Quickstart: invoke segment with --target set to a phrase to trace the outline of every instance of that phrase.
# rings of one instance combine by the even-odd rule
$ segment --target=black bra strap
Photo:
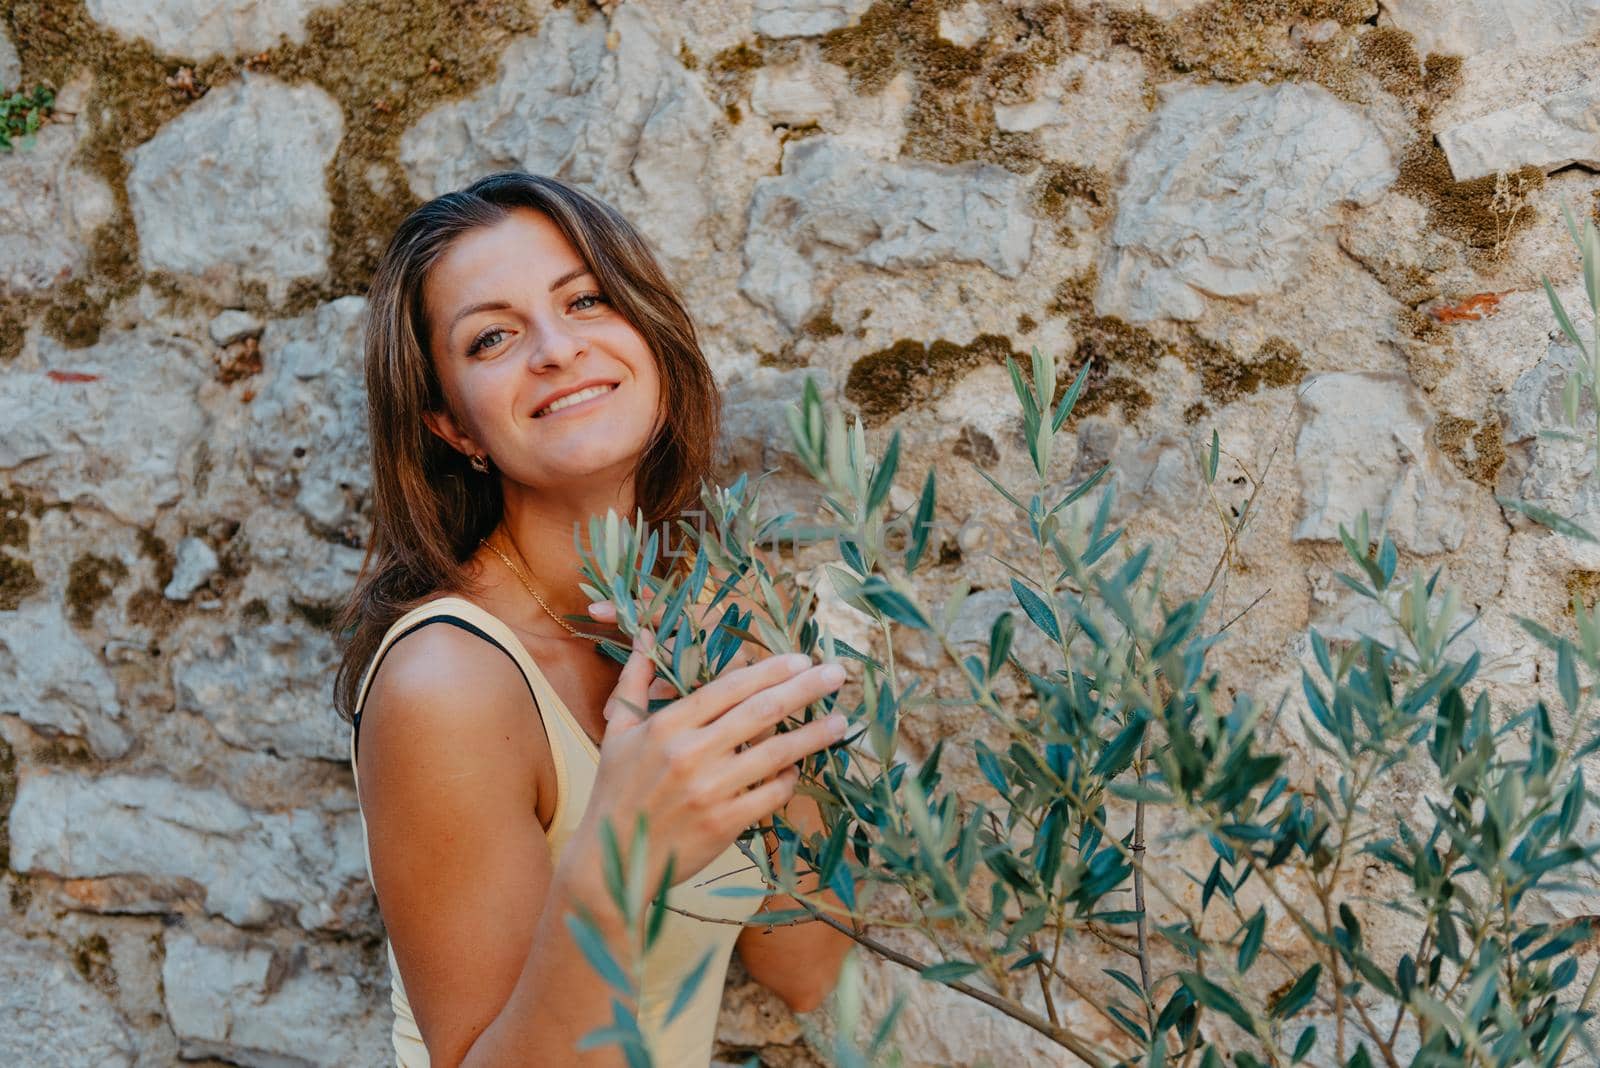
[[[440,622],[451,624],[467,631],[490,643],[511,659],[524,679],[537,708],[538,704],[537,697],[530,682],[513,654],[497,639],[469,621],[457,616],[441,613],[417,621],[408,627],[386,646],[371,670],[374,678],[384,655],[402,638],[430,624]],[[353,746],[357,759],[359,751],[359,733],[362,711],[359,707],[353,718],[352,724],[354,735]],[[362,704],[366,701],[364,693]]]

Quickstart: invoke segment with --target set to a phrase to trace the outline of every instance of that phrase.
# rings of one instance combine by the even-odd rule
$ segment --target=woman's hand
[[[627,840],[640,813],[647,817],[648,842],[647,886],[655,886],[672,856],[676,881],[695,873],[728,847],[739,834],[784,806],[794,794],[800,760],[838,741],[845,734],[846,718],[838,712],[781,734],[770,733],[776,725],[836,690],[845,678],[840,665],[814,665],[804,653],[775,657],[735,669],[644,718],[654,667],[647,653],[654,635],[643,629],[603,711],[607,720],[596,785],[574,846],[597,848],[600,825],[609,820],[619,840]]]

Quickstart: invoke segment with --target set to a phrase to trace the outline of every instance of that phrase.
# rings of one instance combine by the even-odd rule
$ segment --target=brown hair
[[[445,401],[429,350],[423,291],[429,272],[461,235],[502,221],[513,208],[531,208],[550,218],[597,277],[612,306],[640,332],[658,362],[665,419],[643,451],[635,475],[636,501],[652,531],[697,502],[702,480],[708,477],[720,416],[719,393],[688,314],[643,237],[620,213],[595,197],[557,179],[505,170],[423,204],[404,218],[379,261],[369,289],[365,343],[365,379],[372,465],[372,530],[363,565],[336,624],[348,639],[335,681],[335,707],[342,718],[352,720],[363,675],[385,632],[404,612],[441,591],[467,587],[465,561],[501,519],[503,506],[498,474],[475,473],[465,457],[426,428],[422,413],[442,409]]]

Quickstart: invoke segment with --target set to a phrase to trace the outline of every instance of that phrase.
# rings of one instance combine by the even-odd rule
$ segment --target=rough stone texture
[[[196,401],[202,358],[194,344],[150,329],[109,335],[91,348],[75,351],[41,342],[42,367],[0,375],[0,425],[8,428],[0,438],[0,468],[12,486],[30,491],[46,501],[69,503],[91,502],[127,523],[146,523],[179,498],[186,486],[184,470],[208,420]]]
[[[31,599],[14,612],[0,612],[0,676],[9,681],[0,692],[0,713],[15,715],[47,734],[57,733],[83,738],[97,757],[111,760],[126,754],[132,743],[112,679],[101,659],[79,639],[56,604]]]
[[[21,79],[20,59],[15,48],[7,34],[0,30],[0,89],[10,90],[18,87]]]
[[[1034,225],[1023,212],[1024,186],[1017,176],[992,165],[887,164],[867,158],[857,149],[830,137],[812,137],[786,145],[781,176],[758,180],[752,199],[740,291],[794,329],[811,313],[828,268],[842,260],[890,270],[968,263],[980,264],[1010,279],[1020,275],[1031,254]]]
[[[687,258],[703,250],[707,215],[706,154],[716,113],[699,84],[682,66],[650,13],[629,4],[616,10],[609,27],[599,18],[579,22],[571,7],[545,15],[537,37],[518,39],[504,52],[497,80],[466,100],[446,104],[417,122],[401,139],[399,159],[413,193],[428,198],[462,186],[492,170],[513,166],[562,178],[593,190],[629,215],[668,257]]]
[[[1315,376],[1304,384],[1300,397],[1302,424],[1294,446],[1300,474],[1302,514],[1293,536],[1299,541],[1337,541],[1340,524],[1349,529],[1362,509],[1369,512],[1373,531],[1387,528],[1400,549],[1421,554],[1447,552],[1459,548],[1467,527],[1462,512],[1470,488],[1429,441],[1430,417],[1407,380],[1398,374],[1336,373]]]
[[[198,538],[190,537],[183,540],[178,547],[173,577],[163,590],[163,595],[169,600],[186,601],[217,572],[219,561],[215,553],[207,543]]]
[[[1533,166],[1549,173],[1577,162],[1592,168],[1600,164],[1600,89],[1590,85],[1492,113],[1439,132],[1439,142],[1448,158],[1453,176],[1460,181]]]
[[[86,0],[87,13],[97,22],[128,37],[143,38],[163,51],[179,56],[202,58],[217,54],[225,55],[255,53],[272,47],[285,37],[297,43],[304,41],[304,18],[314,8],[328,4],[330,0],[124,0]]]
[[[12,869],[72,879],[98,879],[135,873],[168,885],[153,890],[153,900],[142,910],[121,904],[128,911],[166,910],[185,882],[199,887],[205,910],[239,926],[256,926],[289,919],[306,928],[346,929],[362,918],[367,895],[360,825],[354,810],[329,811],[308,806],[285,812],[260,812],[245,808],[219,789],[187,787],[157,778],[118,774],[98,776],[38,771],[21,778],[9,820]]]
[[[441,37],[476,32],[492,0],[387,54],[346,46],[345,31],[401,31],[395,5],[327,3],[327,41],[303,33],[312,3],[119,1],[120,16],[182,32],[168,53],[123,30],[106,66],[72,72],[78,42],[15,29],[28,69],[67,79],[36,143],[0,155],[0,606],[0,805],[9,804],[10,863],[0,874],[0,1063],[49,1063],[59,1029],[84,1026],[90,1063],[372,1064],[387,1061],[386,956],[365,871],[343,725],[329,709],[337,611],[371,538],[361,346],[361,257],[388,239],[389,212],[504,166],[525,165],[593,188],[642,228],[684,296],[725,397],[717,479],[764,472],[768,513],[816,505],[791,456],[784,410],[811,376],[828,396],[859,404],[859,361],[908,389],[884,407],[902,438],[900,509],[927,467],[939,472],[939,532],[914,580],[930,600],[962,580],[975,590],[954,622],[967,652],[1012,603],[1002,547],[1017,525],[973,465],[1015,489],[1033,481],[1005,368],[972,357],[1045,348],[1073,371],[1092,359],[1091,384],[1057,452],[1054,482],[1111,465],[1125,546],[1149,541],[1174,596],[1213,586],[1215,618],[1234,620],[1210,660],[1224,681],[1273,705],[1310,659],[1306,627],[1347,639],[1383,620],[1336,580],[1335,526],[1368,507],[1408,550],[1400,569],[1439,567],[1479,617],[1463,640],[1507,710],[1553,694],[1554,666],[1515,622],[1522,615],[1565,629],[1569,599],[1600,585],[1600,552],[1496,506],[1494,494],[1524,498],[1600,529],[1600,501],[1586,447],[1547,439],[1570,365],[1538,281],[1546,274],[1575,311],[1587,304],[1560,205],[1589,213],[1593,174],[1557,169],[1510,218],[1411,152],[1439,133],[1463,176],[1462,145],[1504,164],[1596,160],[1545,102],[1578,100],[1600,59],[1594,0],[1385,0],[1379,27],[1321,17],[1304,5],[1131,0],[1064,6],[956,0],[900,9],[859,0],[640,0],[533,4],[534,21],[485,27],[488,58],[461,70]],[[869,1020],[899,985],[913,997],[898,1038],[908,1065],[1055,1064],[1062,1054],[942,989],[872,968]],[[734,969],[716,1062],[810,1068],[828,1060],[813,1027]],[[791,560],[831,632],[862,649],[878,640],[807,550]],[[902,757],[984,730],[979,720],[926,707],[903,724]],[[1551,919],[1600,911],[1592,879],[1533,907]],[[56,978],[68,952],[112,998],[75,1013],[81,983]],[[946,746],[946,780],[969,795],[985,789],[963,745]],[[1057,1008],[1085,1035],[1107,1026],[1084,998],[1062,992]],[[907,637],[897,663],[932,676],[939,649]],[[1214,485],[1203,485],[1193,460],[1216,428],[1223,453]],[[1463,54],[1413,85],[1405,36],[1417,54]],[[1413,811],[1429,786],[1415,775],[1380,802]],[[1118,964],[1088,949],[1070,963],[1087,984]],[[1264,353],[1290,353],[1304,384],[1265,374]],[[1288,730],[1293,773],[1329,773]],[[1253,501],[1246,537],[1225,546],[1223,519]],[[1018,620],[1017,655],[1042,659],[1045,640]],[[1396,944],[1394,920],[1363,914],[1372,944]],[[11,1026],[15,992],[50,1011]],[[1196,19],[1224,39],[1216,48],[1188,38]],[[1363,902],[1400,894],[1351,879]],[[960,692],[947,668],[923,691]],[[0,82],[21,76],[0,44]],[[285,36],[303,45],[251,58]]]
[[[326,304],[295,320],[276,320],[268,324],[260,341],[264,382],[250,409],[251,421],[246,435],[253,478],[263,490],[292,504],[307,519],[324,531],[353,534],[370,486],[360,342],[366,301],[360,297],[348,297]]]
[[[1600,27],[1600,3],[1595,0],[1379,0],[1382,11],[1379,23],[1393,25],[1414,35],[1418,54],[1437,53],[1466,56],[1492,50],[1516,50],[1552,49],[1581,41]]]
[[[855,23],[864,12],[872,6],[873,0],[755,0],[753,27],[757,33],[774,38],[817,36]]]
[[[389,1055],[387,1002],[349,976],[309,966],[302,955],[257,944],[211,945],[189,932],[177,928],[164,936],[165,957],[162,974],[167,1013],[185,1059],[215,1058],[258,1068],[294,1068],[375,1063]]]
[[[329,713],[332,702],[331,682],[338,658],[329,637],[289,623],[268,623],[229,633],[214,633],[196,637],[177,654],[173,677],[180,709],[205,716],[228,743],[247,749],[268,751],[283,757],[305,757],[341,762],[348,760],[350,727]],[[270,690],[260,688],[260,679],[275,680]]]
[[[1205,312],[1204,296],[1251,300],[1276,292],[1299,263],[1303,248],[1341,202],[1370,202],[1394,180],[1397,171],[1378,129],[1320,87],[1293,85],[1200,86],[1172,92],[1125,164],[1108,254],[1103,262],[1097,308],[1138,322],[1163,317],[1193,321]]]
[[[140,260],[143,267],[195,275],[219,274],[261,281],[280,295],[289,280],[321,277],[327,269],[331,204],[324,173],[344,131],[341,108],[328,93],[313,85],[288,85],[275,78],[246,71],[238,80],[211,91],[133,151],[127,191],[139,235]]]
[[[132,1032],[104,994],[78,975],[64,952],[46,942],[29,940],[0,927],[0,1063],[31,1068],[79,1068],[90,1065],[100,1068],[128,1068],[135,1063],[138,1048]]]
[[[0,290],[16,294],[38,293],[65,282],[83,271],[93,231],[113,215],[112,191],[102,179],[73,165],[79,137],[72,126],[52,122],[38,131],[33,149],[0,153]],[[14,52],[12,74],[6,76],[4,54],[0,51],[0,86],[14,86],[17,76]]]

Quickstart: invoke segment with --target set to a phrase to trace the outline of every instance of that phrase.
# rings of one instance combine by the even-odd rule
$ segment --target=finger
[[[838,689],[844,681],[844,669],[838,664],[818,665],[768,687],[746,699],[728,714],[721,717],[711,729],[713,733],[707,743],[715,749],[731,749],[740,744],[754,741],[786,718]],[[767,662],[763,663],[743,671],[758,671]]]
[[[784,807],[794,796],[799,776],[798,769],[790,767],[755,788],[737,795],[728,805],[728,818],[741,830],[765,820]]]
[[[653,634],[647,629],[642,629],[636,634],[633,644],[633,651],[625,663],[617,682],[603,709],[607,734],[633,726],[641,722],[648,707],[648,688],[655,675],[655,667],[647,652],[653,643]]]
[[[726,764],[726,786],[732,790],[740,790],[778,775],[801,760],[832,745],[843,737],[849,727],[846,718],[838,712],[793,730],[772,736],[748,747]]]
[[[669,717],[675,726],[698,727],[716,719],[754,694],[785,681],[805,671],[812,663],[811,658],[802,652],[768,658],[748,667],[739,668],[725,673],[663,711],[661,715]],[[727,748],[731,749],[740,738],[728,741]]]

